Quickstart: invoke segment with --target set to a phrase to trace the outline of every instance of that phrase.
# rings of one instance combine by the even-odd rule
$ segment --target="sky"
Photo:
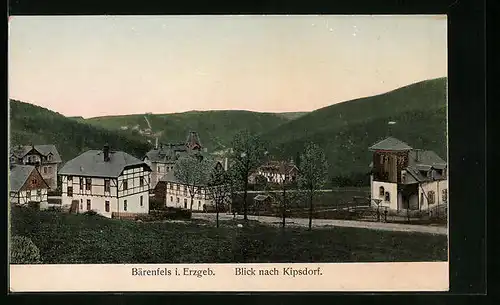
[[[289,16],[206,16],[13,16],[9,23],[8,75],[9,97],[41,106],[68,116],[90,117],[139,113],[170,113],[197,110],[237,109],[266,112],[310,111],[343,101],[382,93],[423,80],[447,76],[447,16],[339,16],[321,15]]]

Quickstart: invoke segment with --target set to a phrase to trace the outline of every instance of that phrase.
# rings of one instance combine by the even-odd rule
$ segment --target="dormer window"
[[[47,157],[47,161],[52,161],[52,156],[50,153]]]

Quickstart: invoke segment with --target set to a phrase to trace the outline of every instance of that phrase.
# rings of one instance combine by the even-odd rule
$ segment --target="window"
[[[180,191],[180,185],[177,185],[177,191]]]
[[[86,178],[86,190],[91,190],[92,180],[91,178]]]
[[[435,202],[435,195],[434,191],[429,191],[428,194],[428,204],[434,204]]]
[[[79,181],[80,190],[83,190],[84,188],[84,179],[85,178],[81,177],[80,176]]]
[[[173,196],[170,196],[170,201],[173,202]]]
[[[443,189],[442,192],[442,200],[445,204],[447,202],[448,198],[448,196],[447,189]]]
[[[28,200],[31,200],[31,191],[27,190],[29,191],[26,191],[26,195]]]
[[[159,173],[161,169],[160,170],[160,166],[159,167],[158,165],[157,170]]]
[[[140,205],[142,208],[143,204],[143,196],[140,196]]]
[[[37,180],[36,179],[32,179],[31,181],[31,185],[35,186],[37,184]]]
[[[389,192],[385,192],[385,201],[388,202],[390,201],[390,193]]]
[[[41,199],[42,193],[40,189],[38,190],[37,191],[37,197]]]
[[[104,191],[106,192],[110,192],[110,180],[108,179],[104,179]]]
[[[187,208],[187,199],[184,199],[184,208]]]
[[[48,166],[47,169],[48,169],[48,173],[51,174],[52,174],[52,167]]]
[[[67,178],[68,182],[72,181],[71,182],[73,181],[73,177],[72,176],[68,176]]]
[[[176,198],[177,203],[181,202],[180,201],[179,197]]]
[[[379,189],[379,196],[384,196],[385,194],[385,190],[383,186],[382,185]]]
[[[43,173],[46,174],[47,174],[47,167],[43,167]]]
[[[139,178],[139,183],[140,187],[143,187],[144,185],[144,177],[142,176],[140,177]]]
[[[124,211],[127,211],[127,200],[124,200]]]
[[[425,194],[421,193],[420,200],[420,201],[421,206],[424,202],[424,195]]]
[[[72,186],[68,186],[67,189],[67,195],[68,197],[72,197],[73,195],[73,188]]]
[[[202,208],[201,207],[201,201],[198,201],[198,209]]]
[[[52,155],[48,155],[47,158],[48,161],[51,161],[52,159]]]
[[[105,211],[108,212],[110,211],[110,205],[109,201],[105,201]]]
[[[124,180],[123,181],[123,190],[127,190],[128,188],[128,180],[126,179]]]
[[[174,190],[173,189],[173,184],[170,184],[170,189]]]
[[[86,201],[87,206],[87,210],[91,210],[91,201],[92,200],[88,199]]]
[[[83,199],[80,199],[80,210],[83,210]]]

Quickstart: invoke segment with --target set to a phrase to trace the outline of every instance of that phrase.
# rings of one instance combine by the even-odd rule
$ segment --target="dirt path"
[[[392,231],[413,232],[433,234],[443,235],[447,235],[447,227],[429,226],[404,224],[400,224],[377,222],[370,222],[346,220],[324,219],[313,219],[312,222],[313,227],[346,227],[361,228],[379,230]],[[258,221],[265,224],[280,226],[282,222],[281,218],[269,216],[262,216],[248,215],[248,219]],[[309,220],[306,218],[287,218],[286,220],[288,226],[308,227]],[[195,219],[201,219],[215,221],[216,213],[193,213],[192,216]],[[218,215],[220,220],[228,220],[233,219],[233,215],[222,213]],[[237,219],[243,219],[243,215],[237,215]]]

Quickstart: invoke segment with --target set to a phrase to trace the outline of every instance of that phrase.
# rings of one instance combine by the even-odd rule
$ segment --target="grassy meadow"
[[[164,263],[237,263],[241,262],[254,263],[281,262],[358,262],[447,261],[447,236],[400,232],[393,232],[351,228],[328,228],[309,231],[302,228],[291,228],[283,229],[250,222],[242,228],[238,228],[235,221],[223,221],[220,228],[216,228],[214,223],[192,220],[183,222],[137,222],[124,220],[108,219],[100,216],[74,215],[51,211],[38,211],[27,208],[12,207],[11,212],[11,235],[29,237],[39,249],[42,263],[47,264]]]

